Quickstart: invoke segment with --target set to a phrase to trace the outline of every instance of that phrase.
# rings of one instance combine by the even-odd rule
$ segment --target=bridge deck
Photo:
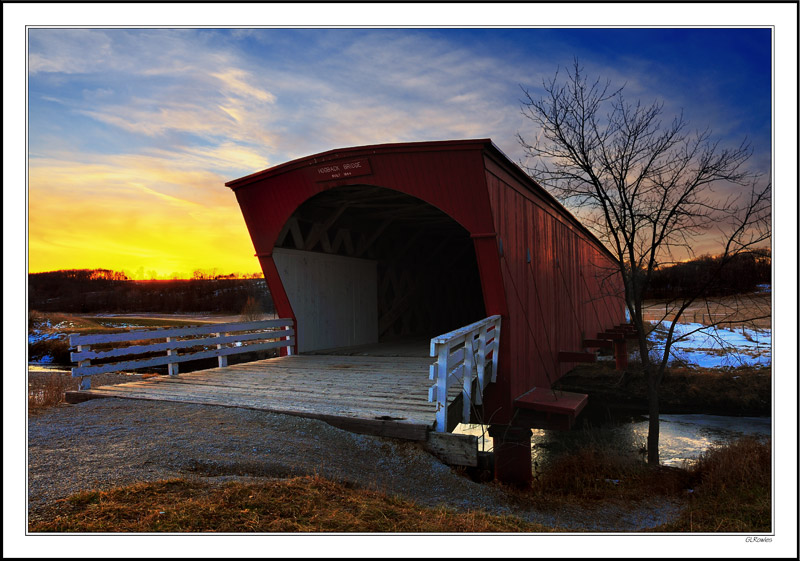
[[[383,356],[355,352],[351,354],[305,354],[275,358],[170,376],[158,376],[139,381],[110,386],[103,386],[73,393],[72,401],[104,397],[113,397],[181,402],[247,408],[320,419],[346,430],[410,440],[424,440],[435,420],[436,404],[427,402],[428,389],[432,383],[427,376],[433,359],[411,352],[393,353],[384,348]]]

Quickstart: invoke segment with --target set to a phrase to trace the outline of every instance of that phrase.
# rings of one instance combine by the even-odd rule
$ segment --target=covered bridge
[[[568,428],[586,403],[586,396],[553,391],[550,386],[578,362],[594,360],[594,351],[624,337],[624,301],[621,281],[613,256],[592,233],[487,139],[389,144],[338,149],[298,159],[226,183],[235,193],[279,316],[294,320],[297,354],[395,356],[398,364],[406,353],[397,349],[417,349],[432,357],[430,370],[419,373],[434,380],[428,399],[438,403],[434,431],[449,432],[459,420],[489,425],[494,442],[496,475],[506,481],[530,478],[530,428]],[[448,396],[451,373],[463,388],[454,407]]]

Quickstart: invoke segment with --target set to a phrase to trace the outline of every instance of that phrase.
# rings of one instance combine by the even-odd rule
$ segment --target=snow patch
[[[745,327],[727,328],[709,327],[699,323],[679,323],[675,325],[674,337],[675,341],[670,349],[671,363],[681,362],[691,365],[709,368],[718,368],[744,366],[771,366],[771,329],[753,329]],[[670,324],[664,324],[655,329],[655,344],[652,351],[663,353],[665,340]]]
[[[43,332],[37,329],[32,329],[28,336],[28,344],[34,344],[42,341],[53,340],[57,340],[66,337],[66,335],[62,333],[52,332]]]

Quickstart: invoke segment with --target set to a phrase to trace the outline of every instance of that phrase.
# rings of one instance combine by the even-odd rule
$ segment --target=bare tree
[[[674,305],[664,346],[651,357],[643,313],[644,292],[655,269],[692,254],[699,237],[719,236],[719,268],[725,267],[736,255],[768,243],[771,235],[770,185],[763,185],[759,174],[746,167],[753,150],[746,143],[726,149],[707,130],[691,132],[681,113],[668,122],[662,121],[663,103],[656,101],[649,105],[626,102],[621,88],[612,88],[610,81],[587,81],[577,59],[563,80],[556,76],[543,82],[544,95],[536,98],[523,86],[522,113],[539,127],[534,141],[528,142],[519,134],[520,143],[534,162],[527,172],[580,217],[615,254],[615,266],[623,280],[628,313],[638,332],[638,347],[648,387],[649,432],[648,437],[648,463],[658,464],[659,420],[659,387],[667,366],[672,346],[676,339],[675,326],[689,306],[702,297],[715,275]]]

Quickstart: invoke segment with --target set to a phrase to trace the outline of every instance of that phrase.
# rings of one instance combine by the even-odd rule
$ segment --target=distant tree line
[[[251,314],[255,309],[265,313],[273,311],[272,301],[264,279],[252,276],[195,274],[193,279],[151,280],[147,281],[131,280],[124,273],[103,269],[82,269],[28,274],[28,296],[29,308],[39,311],[85,313],[110,312],[120,313],[139,312],[204,312],[238,314],[246,310]]]
[[[755,292],[759,285],[771,284],[771,255],[769,249],[750,251],[738,254],[722,266],[721,257],[705,255],[689,261],[655,269],[646,293],[646,298],[680,298],[692,293],[705,284],[709,283],[707,296],[723,296]]]

